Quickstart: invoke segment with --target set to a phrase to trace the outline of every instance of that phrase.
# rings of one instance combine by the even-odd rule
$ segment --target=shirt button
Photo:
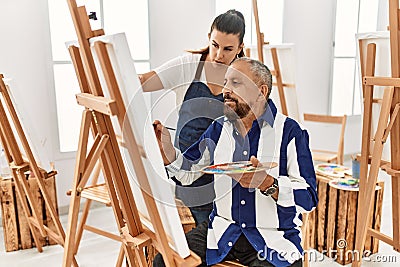
[[[246,228],[246,224],[244,223],[242,223],[241,227],[244,228]]]
[[[243,155],[245,155],[245,156],[249,153],[246,151],[247,150],[243,151]]]
[[[241,200],[240,204],[241,202],[241,205],[245,205],[246,203],[246,201],[245,200]]]
[[[231,247],[232,247],[233,243],[232,242],[228,242],[228,246]]]

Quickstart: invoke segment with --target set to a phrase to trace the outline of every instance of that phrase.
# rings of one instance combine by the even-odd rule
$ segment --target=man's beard
[[[229,121],[233,121],[246,117],[249,113],[251,109],[249,105],[246,103],[239,103],[237,98],[232,98],[228,96],[229,97],[224,97],[224,100],[230,100],[235,102],[235,108],[233,109],[227,105],[224,105],[224,114],[227,118]]]

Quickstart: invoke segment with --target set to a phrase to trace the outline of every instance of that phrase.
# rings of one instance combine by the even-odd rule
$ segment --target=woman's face
[[[213,63],[217,63],[221,64],[228,65],[236,58],[237,54],[239,54],[243,47],[243,43],[241,44],[239,40],[239,34],[227,34],[214,29],[209,36],[209,51],[210,61]]]

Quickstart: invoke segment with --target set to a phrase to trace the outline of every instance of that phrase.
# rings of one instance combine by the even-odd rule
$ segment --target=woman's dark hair
[[[227,34],[232,34],[239,35],[239,43],[242,44],[245,33],[245,20],[243,14],[237,10],[231,9],[215,18],[211,26],[209,34],[211,34],[214,29]],[[198,50],[191,50],[188,52],[199,54],[209,54],[209,47]],[[243,57],[244,55],[243,48],[237,57]]]

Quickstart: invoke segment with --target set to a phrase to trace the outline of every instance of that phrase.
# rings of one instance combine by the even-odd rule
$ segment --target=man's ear
[[[211,34],[212,33],[208,33],[208,38],[210,41]]]
[[[267,85],[261,85],[260,90],[261,88],[261,93],[263,94],[266,99],[267,99],[268,93],[269,93],[269,89]]]

